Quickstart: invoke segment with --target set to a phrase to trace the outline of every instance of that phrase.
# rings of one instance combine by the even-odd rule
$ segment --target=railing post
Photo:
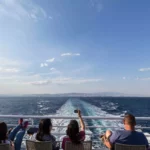
[[[33,118],[29,118],[29,119],[31,122],[31,126],[34,127],[34,119]]]

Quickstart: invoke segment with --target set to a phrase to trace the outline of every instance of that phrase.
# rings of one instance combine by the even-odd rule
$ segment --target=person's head
[[[126,115],[125,116],[123,122],[126,129],[133,130],[136,124],[136,122],[135,118],[132,114],[128,114]]]
[[[0,122],[0,142],[1,144],[3,140],[4,142],[7,138],[7,126],[5,122]]]
[[[69,124],[66,132],[69,137],[73,143],[77,144],[80,143],[79,136],[79,126],[77,121],[75,120],[71,120]]]
[[[42,141],[43,140],[43,136],[46,135],[50,135],[50,134],[52,127],[51,119],[42,119],[39,124],[39,127],[36,138],[37,140]]]

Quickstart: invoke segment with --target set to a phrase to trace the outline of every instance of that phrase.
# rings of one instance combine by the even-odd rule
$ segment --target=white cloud
[[[51,59],[46,60],[46,62],[54,62],[55,58],[51,58]]]
[[[46,63],[43,64],[47,67],[49,65]]]
[[[40,85],[55,84],[82,84],[86,83],[99,82],[103,80],[101,79],[83,79],[69,78],[53,78],[55,79],[50,79],[44,80],[40,81],[42,80],[39,81],[29,82],[29,84],[36,85]]]
[[[30,84],[35,85],[47,85],[51,82],[48,80],[42,80],[44,81],[40,81],[30,82]]]
[[[103,5],[101,0],[90,0],[91,4],[91,5],[97,12],[101,12],[103,8]]]
[[[48,64],[46,63],[42,63],[41,62],[40,67],[48,67]]]
[[[17,20],[30,19],[37,21],[40,19],[48,18],[47,14],[43,8],[38,5],[34,3],[30,0],[1,0],[0,7],[0,14],[1,16],[5,16],[10,17]]]
[[[73,54],[71,53],[65,53],[61,54],[61,56],[71,56]]]
[[[49,16],[49,19],[53,19],[53,17],[51,16]]]
[[[15,68],[0,68],[0,73],[18,73],[19,71],[19,69]]]
[[[52,67],[51,69],[50,67],[50,71],[52,71],[48,74],[61,74],[61,72],[55,68]]]
[[[41,62],[40,67],[44,67],[44,64],[42,63]]]
[[[121,78],[124,80],[126,80],[126,77]]]
[[[146,71],[150,71],[150,68],[140,68],[139,71],[142,72]]]
[[[76,81],[75,79],[75,83],[79,84],[83,83],[94,82],[98,82],[103,80],[101,79],[77,79]]]
[[[54,74],[60,75],[62,72],[58,70],[57,69],[52,67],[51,69],[50,67],[50,72],[46,73],[39,73],[38,75],[42,76],[46,76]]]
[[[23,63],[18,62],[18,61],[5,58],[1,57],[0,58],[0,65],[3,66],[19,66]]]
[[[136,80],[150,80],[150,77],[144,78],[137,77]]]
[[[34,75],[45,76],[46,76],[54,74],[60,74],[62,72],[55,70],[57,71],[53,71],[46,73],[39,73]]]
[[[50,72],[50,74],[54,74],[57,75],[55,74],[60,75],[61,73],[61,72],[57,70],[53,70],[55,71]]]
[[[27,82],[35,80],[41,80],[41,76],[38,74],[29,74],[24,72],[20,73],[21,72],[17,73],[13,74],[15,73],[7,73],[7,76],[6,74],[2,74],[1,72],[0,79],[1,80],[11,80],[12,82],[18,80],[21,82],[19,83],[27,84]],[[7,81],[4,82],[7,83]],[[10,84],[10,81],[9,82]]]
[[[51,71],[57,70],[54,68],[50,68]]]
[[[11,80],[16,79],[16,76],[0,76],[0,80]]]
[[[62,56],[80,56],[80,53],[64,53],[62,54],[60,55]]]
[[[74,53],[76,54],[72,54],[75,56],[80,56],[80,53]]]

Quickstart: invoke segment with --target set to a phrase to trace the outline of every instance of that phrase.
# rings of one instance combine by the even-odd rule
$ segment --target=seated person
[[[78,115],[80,123],[81,128],[79,131],[79,126],[77,121],[75,120],[71,120],[69,124],[66,132],[67,136],[63,138],[62,145],[62,149],[65,150],[65,143],[68,141],[70,141],[76,144],[80,144],[81,142],[85,140],[85,125],[83,120],[81,116],[81,112],[82,111],[78,110]]]
[[[115,143],[131,145],[144,145],[148,148],[149,146],[148,141],[145,136],[142,132],[139,132],[135,131],[135,129],[136,121],[134,116],[130,114],[126,114],[128,115],[125,115],[123,122],[124,124],[124,128],[126,129],[122,130],[117,130],[113,132],[109,131],[110,130],[106,131],[106,133],[103,138],[104,141],[103,141],[106,146],[111,149],[113,148]]]
[[[19,125],[10,131],[9,135],[7,131],[7,126],[5,122],[0,122],[0,145],[1,143],[5,144],[9,144],[11,145],[11,149],[14,150],[14,149],[16,150],[20,150],[21,148],[22,139],[23,139],[26,129],[28,125],[28,121],[25,121],[23,124],[23,119],[20,119],[19,121]]]
[[[32,138],[31,139],[31,140],[44,141],[50,141],[52,142],[52,146],[53,150],[56,150],[60,148],[56,146],[57,142],[56,144],[56,138],[52,135],[51,134],[52,126],[51,119],[42,119],[39,124],[38,132],[34,134]]]

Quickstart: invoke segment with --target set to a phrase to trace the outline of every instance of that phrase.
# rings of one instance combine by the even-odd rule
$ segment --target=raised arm
[[[86,130],[85,129],[85,124],[83,120],[81,115],[81,111],[79,109],[78,111],[78,115],[81,128],[82,131]]]

